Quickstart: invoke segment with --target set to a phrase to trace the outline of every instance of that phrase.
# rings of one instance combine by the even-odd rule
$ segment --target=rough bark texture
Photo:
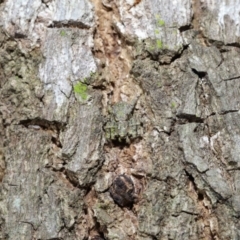
[[[0,239],[23,240],[46,239],[111,240],[200,240],[240,240],[240,91],[240,0],[181,0],[175,1],[161,0],[6,0],[0,2]]]

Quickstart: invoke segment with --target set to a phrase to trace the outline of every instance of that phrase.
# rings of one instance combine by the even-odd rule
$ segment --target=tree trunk
[[[200,240],[240,240],[240,116],[240,35],[239,24],[240,2],[236,0],[180,0],[176,1],[162,0],[90,0],[6,0],[0,2],[0,195],[0,239],[39,240],[62,239],[73,240]]]

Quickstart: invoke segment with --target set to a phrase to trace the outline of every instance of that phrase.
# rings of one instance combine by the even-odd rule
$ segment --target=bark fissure
[[[53,21],[53,23],[47,27],[50,28],[58,28],[62,29],[67,28],[71,28],[86,29],[90,29],[90,26],[87,25],[81,22],[75,21],[70,21],[66,22],[62,21],[63,22],[59,21]]]

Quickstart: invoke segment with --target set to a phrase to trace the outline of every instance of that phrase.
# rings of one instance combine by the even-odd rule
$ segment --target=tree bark
[[[240,35],[239,24],[240,2],[235,0],[181,0],[177,1],[161,0],[120,1],[114,0],[30,0],[0,0],[0,197],[0,239],[39,240],[61,239],[92,240],[176,240],[221,240],[240,240],[240,234],[240,129],[239,113],[240,107]]]

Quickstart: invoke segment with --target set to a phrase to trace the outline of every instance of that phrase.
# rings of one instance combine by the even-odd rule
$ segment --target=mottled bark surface
[[[53,239],[86,240],[200,240],[240,240],[240,125],[239,116],[240,104],[240,32],[239,28],[240,0],[181,0],[177,1],[161,0],[90,0],[14,0],[0,1],[0,239],[41,240]]]

